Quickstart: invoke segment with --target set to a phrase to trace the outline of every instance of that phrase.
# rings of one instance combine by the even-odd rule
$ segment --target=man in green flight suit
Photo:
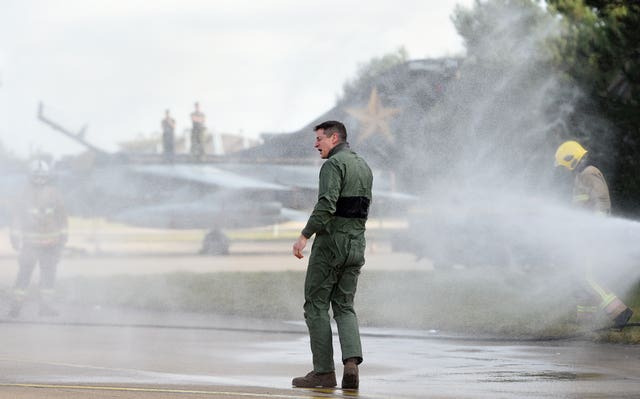
[[[315,234],[306,274],[304,313],[310,336],[310,341],[313,358],[313,370],[305,376],[294,378],[291,384],[296,387],[336,387],[336,383],[329,310],[331,306],[338,330],[344,368],[342,389],[359,389],[358,366],[363,360],[357,317],[353,305],[360,269],[364,264],[365,236],[365,226],[372,197],[372,172],[365,161],[348,147],[346,127],[339,121],[327,121],[314,127],[316,138],[315,147],[320,153],[321,158],[326,160],[320,171],[318,200],[310,217],[300,236],[293,246],[293,254],[300,259],[308,239]]]

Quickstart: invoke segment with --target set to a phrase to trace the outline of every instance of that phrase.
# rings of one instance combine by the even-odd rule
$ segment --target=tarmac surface
[[[1,303],[0,309],[0,398],[293,398],[640,398],[640,346],[596,344],[582,340],[535,341],[504,341],[488,338],[446,335],[441,332],[366,328],[362,330],[365,361],[361,367],[360,391],[335,389],[308,390],[291,388],[291,378],[310,371],[309,342],[303,320],[261,320],[201,314],[158,312],[61,304],[59,317],[39,317],[32,303],[18,319],[6,319],[7,303]],[[99,256],[66,256],[61,264],[59,278],[87,275],[162,273],[177,270],[204,271],[301,270],[306,264],[290,255],[291,242],[284,240],[270,243],[241,242],[232,247],[232,255],[225,257],[202,257],[178,251],[158,255],[150,246],[137,251],[103,253]],[[368,255],[367,268],[402,267],[429,270],[431,264],[404,254],[392,254],[381,244]],[[16,269],[14,256],[0,248],[0,284],[5,287],[10,285]],[[342,369],[336,349],[336,363],[339,385]],[[334,345],[339,348],[336,335]]]
[[[307,335],[301,322],[251,320],[187,314],[174,315],[132,312],[119,309],[99,310],[100,317],[85,321],[73,320],[79,309],[65,308],[72,315],[55,318],[38,318],[30,314],[16,321],[2,320],[0,331],[0,398],[154,398],[177,397],[200,398],[346,398],[637,398],[640,390],[640,347],[595,344],[582,341],[506,342],[447,336],[432,332],[379,329],[362,329],[366,360],[361,367],[361,386],[359,391],[293,389],[290,385],[291,378],[308,372],[310,360]],[[342,370],[336,358],[337,372]]]

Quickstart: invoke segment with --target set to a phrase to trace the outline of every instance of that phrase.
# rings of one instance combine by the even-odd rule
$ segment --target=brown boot
[[[292,380],[292,384],[294,387],[305,388],[332,388],[337,385],[336,381],[335,372],[323,373],[318,373],[314,371],[310,371],[306,376],[302,377],[297,377]]]
[[[358,369],[357,360],[353,358],[346,359],[344,366],[344,370],[342,382],[342,389],[358,389],[359,385],[359,374]]]

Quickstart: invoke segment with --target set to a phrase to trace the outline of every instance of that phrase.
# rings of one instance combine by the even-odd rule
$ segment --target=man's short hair
[[[337,133],[339,138],[340,142],[347,142],[347,133],[346,128],[342,122],[336,121],[326,121],[314,127],[314,131],[318,130],[323,129],[324,133],[327,137],[331,137],[335,133]]]

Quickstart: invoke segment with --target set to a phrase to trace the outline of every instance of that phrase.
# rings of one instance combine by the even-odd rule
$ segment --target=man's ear
[[[339,135],[336,133],[334,133],[331,137],[331,141],[333,145],[337,145],[339,141]]]

